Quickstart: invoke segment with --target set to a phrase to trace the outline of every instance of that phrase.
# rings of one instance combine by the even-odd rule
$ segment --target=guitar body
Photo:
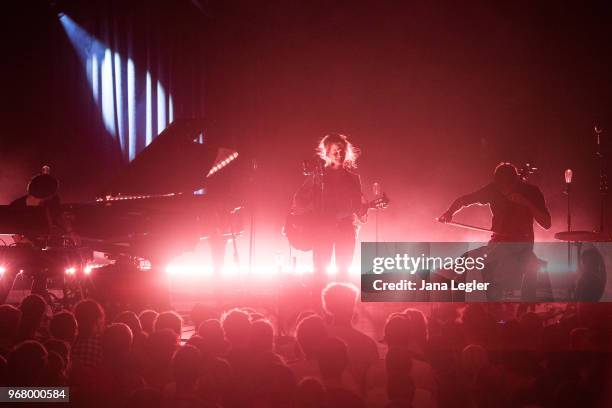
[[[301,214],[297,214],[290,212],[287,217],[285,225],[283,229],[283,233],[287,238],[291,246],[295,249],[302,251],[308,251],[312,250],[319,231],[321,227],[321,221],[313,211]],[[384,192],[382,196],[368,203],[364,207],[366,215],[368,209],[386,209],[390,201]]]
[[[283,233],[287,238],[291,246],[295,249],[302,251],[308,251],[312,250],[314,245],[316,232],[316,221],[313,213],[296,214],[290,213],[287,217],[285,225],[283,229]]]

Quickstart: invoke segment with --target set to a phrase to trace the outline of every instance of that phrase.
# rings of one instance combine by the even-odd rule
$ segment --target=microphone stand
[[[378,211],[375,211],[375,256],[378,257],[379,249],[379,222]],[[380,194],[380,187],[379,183],[375,182],[372,187],[374,195],[375,195],[375,199],[379,198]]]
[[[605,155],[601,145],[601,138],[603,133],[603,129],[596,125],[594,128],[597,140],[597,148],[596,155],[599,159],[600,195],[601,193],[600,212],[600,217],[599,234],[603,237],[607,233],[607,238],[610,238],[611,234],[606,231],[606,220],[605,213],[607,209],[607,203],[608,187],[606,170]]]
[[[570,190],[572,173],[573,172],[569,169],[565,171],[565,177],[566,187],[564,193],[567,198],[567,231],[571,231],[571,215],[570,194]],[[571,266],[571,244],[568,240],[567,247],[567,254],[568,266]]]
[[[379,228],[378,211],[376,211],[375,214],[375,232],[376,252],[376,257],[378,257],[379,241]]]
[[[252,275],[253,261],[254,254],[255,228],[255,208],[254,189],[256,182],[256,172],[258,168],[258,163],[256,159],[253,159],[251,164],[250,187],[250,192],[249,196],[250,200],[250,217],[249,224],[250,222],[249,241],[249,262],[248,271],[249,279]]]

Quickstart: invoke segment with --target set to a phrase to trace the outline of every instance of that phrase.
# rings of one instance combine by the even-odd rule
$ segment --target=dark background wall
[[[612,112],[611,37],[610,13],[605,2],[571,3],[547,2],[473,2],[461,5],[454,2],[252,1],[148,2],[149,29],[178,49],[176,63],[191,79],[175,89],[180,116],[204,115],[210,136],[227,141],[242,153],[234,176],[247,180],[249,164],[255,159],[259,165],[250,187],[258,194],[245,194],[256,209],[257,241],[265,254],[286,246],[279,234],[291,195],[301,181],[300,162],[311,155],[319,138],[329,131],[345,132],[364,152],[358,164],[366,194],[377,180],[394,202],[380,218],[382,240],[426,240],[483,239],[487,237],[437,224],[434,220],[456,196],[488,182],[494,165],[503,160],[536,165],[541,171],[531,180],[542,188],[553,214],[553,229],[535,233],[541,240],[564,228],[563,171],[570,166],[575,173],[574,226],[583,229],[596,228],[599,217],[598,169],[593,124],[610,129]],[[62,191],[68,200],[88,200],[121,164],[95,110],[87,100],[87,84],[77,57],[47,2],[26,1],[12,20],[7,50],[4,55],[8,93],[2,119],[0,197],[5,202],[20,192],[30,175],[44,163],[51,163],[62,180]],[[139,2],[65,2],[76,19],[105,19],[108,4],[114,5],[113,14],[129,16],[139,28]],[[488,226],[488,211],[472,207],[457,219]],[[362,230],[362,239],[373,239],[373,222]]]

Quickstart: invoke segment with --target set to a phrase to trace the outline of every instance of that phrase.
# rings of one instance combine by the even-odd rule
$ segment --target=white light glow
[[[128,116],[128,157],[130,161],[134,159],[136,155],[136,142],[137,138],[136,127],[136,107],[135,84],[135,68],[132,59],[127,59],[127,102],[128,108],[127,112]]]
[[[157,82],[157,128],[158,134],[162,132],[166,127],[166,100],[165,91],[159,80]]]
[[[96,103],[99,103],[98,74],[99,65],[98,62],[98,57],[94,54],[91,58],[91,64],[90,85],[91,83],[93,97]]]
[[[116,135],[114,113],[114,88],[112,78],[112,55],[110,49],[105,49],[104,56],[102,63],[101,76],[102,113],[104,124],[108,132],[113,135]]]
[[[152,140],[152,106],[152,90],[151,75],[148,71],[146,74],[146,102],[145,100],[146,108],[146,125],[145,138],[146,146],[150,144]]]
[[[208,265],[199,264],[195,263],[190,263],[182,264],[176,263],[178,264],[169,264],[166,268],[166,274],[173,276],[181,276],[198,277],[211,276],[213,273],[212,267]]]
[[[251,270],[252,275],[259,278],[276,277],[279,273],[286,274],[293,273],[297,275],[313,274],[313,268],[311,264],[297,264],[293,269],[281,259],[277,259],[276,264],[268,264],[254,265]],[[182,276],[187,277],[204,277],[209,278],[214,276],[212,265],[206,263],[190,262],[182,262],[177,260],[166,267],[166,274],[176,277]],[[244,265],[240,268],[231,263],[224,266],[221,272],[221,276],[225,278],[230,277],[237,277],[248,274],[248,267]],[[329,276],[335,276],[338,270],[334,264],[330,264],[326,271]],[[359,264],[353,264],[348,272],[352,276],[359,275]]]
[[[118,52],[114,52],[114,65],[115,81],[114,92],[117,92],[116,98],[116,114],[119,119],[119,125],[116,134],[119,140],[120,146],[125,146],[124,139],[124,133],[122,124],[123,112],[123,105],[121,91],[122,87],[121,74],[121,58]]]
[[[332,276],[337,274],[337,268],[335,264],[330,264],[327,268],[326,270],[327,274]]]

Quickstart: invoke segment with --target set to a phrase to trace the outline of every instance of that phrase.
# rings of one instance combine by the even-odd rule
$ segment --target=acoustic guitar
[[[317,214],[313,211],[301,214],[297,214],[291,211],[287,217],[285,225],[283,229],[283,233],[287,238],[291,246],[295,249],[302,251],[308,251],[312,250],[316,237],[318,221]],[[371,209],[384,209],[388,207],[390,201],[386,194],[383,192],[381,196],[363,205],[362,209],[363,215],[367,214],[367,211]]]

